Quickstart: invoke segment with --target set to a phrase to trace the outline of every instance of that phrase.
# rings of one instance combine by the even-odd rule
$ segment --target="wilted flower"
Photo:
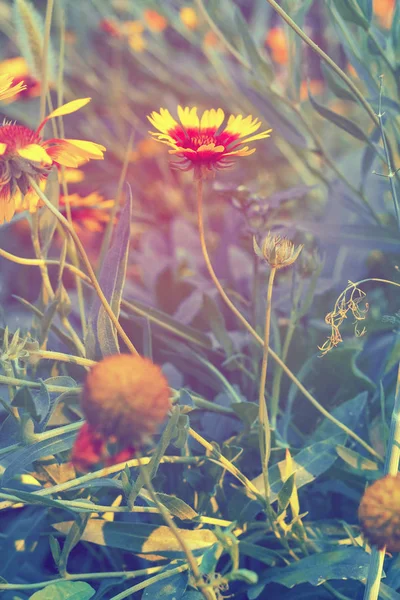
[[[278,235],[274,236],[270,231],[262,243],[260,248],[254,236],[253,238],[254,251],[257,255],[267,261],[271,267],[278,269],[286,267],[291,265],[295,262],[304,246],[301,244],[296,247],[291,241]]]
[[[167,109],[161,108],[159,113],[153,111],[148,118],[150,122],[159,132],[149,132],[159,141],[173,148],[168,152],[177,156],[180,160],[171,164],[176,168],[187,170],[194,168],[197,176],[211,170],[228,168],[232,166],[236,157],[252,155],[256,150],[243,145],[255,140],[268,138],[272,129],[253,135],[262,126],[260,121],[250,115],[244,119],[242,115],[235,116],[231,114],[225,127],[220,129],[225,117],[224,111],[220,108],[205,110],[200,120],[197,114],[197,108],[182,107],[178,106],[177,110],[181,125],[174,119]]]
[[[86,470],[98,462],[105,459],[108,454],[107,446],[111,444],[116,448],[108,461],[114,463],[123,460],[146,442],[157,430],[166,417],[170,406],[170,392],[168,383],[160,368],[148,359],[137,356],[120,354],[106,357],[94,366],[87,376],[82,393],[81,403],[87,426],[81,429],[74,446],[71,459],[74,465],[82,470]]]
[[[103,159],[104,146],[91,142],[82,140],[53,138],[48,140],[42,140],[41,131],[49,119],[75,112],[89,102],[90,98],[71,101],[55,110],[43,120],[35,132],[26,126],[9,123],[4,123],[0,128],[0,224],[11,219],[18,207],[29,208],[30,212],[35,210],[39,201],[38,197],[31,187],[29,177],[33,178],[38,184],[46,178],[54,165],[62,165],[70,167],[77,167],[91,159]]]
[[[370,486],[366,490],[361,500],[358,513],[363,532],[367,540],[381,549],[385,548],[391,552],[400,552],[400,473],[396,476],[388,475],[376,481]]]
[[[359,329],[359,322],[365,320],[369,307],[367,302],[362,309],[358,306],[365,300],[366,293],[355,284],[349,281],[347,288],[340,294],[335,303],[333,310],[326,315],[325,321],[331,328],[331,333],[327,340],[322,346],[318,348],[324,355],[343,340],[340,332],[340,327],[350,310],[355,320],[355,336],[360,337],[365,334],[366,328]]]
[[[18,82],[17,84],[13,86],[13,77],[7,74],[2,74],[4,75],[0,75],[0,100],[4,100],[10,98],[14,96],[26,88],[26,87],[22,81]]]

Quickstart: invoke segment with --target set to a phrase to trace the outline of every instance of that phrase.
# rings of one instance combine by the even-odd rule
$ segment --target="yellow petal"
[[[36,132],[40,132],[49,119],[56,117],[63,116],[75,112],[90,102],[92,98],[85,98],[81,99],[74,100],[65,104],[51,112],[41,123],[38,128]]]
[[[80,155],[85,157],[93,159],[103,159],[103,154],[106,149],[103,145],[88,141],[72,139],[66,139],[62,141],[64,141],[78,149]]]
[[[52,160],[50,156],[49,156],[44,148],[37,144],[31,144],[27,146],[16,151],[21,157],[30,161],[38,162],[47,165],[52,164]]]
[[[0,155],[3,155],[5,152],[7,148],[7,144],[3,143],[0,143]]]
[[[80,109],[91,101],[91,98],[83,98],[81,99],[77,99],[67,103],[56,109],[49,114],[46,119],[50,119],[55,117],[62,116],[75,112]]]

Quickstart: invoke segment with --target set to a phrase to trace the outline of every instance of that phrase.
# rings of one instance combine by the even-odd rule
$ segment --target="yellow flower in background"
[[[17,208],[28,208],[32,213],[36,208],[40,199],[32,189],[29,178],[34,179],[38,185],[46,179],[54,165],[63,165],[69,167],[78,167],[91,159],[98,160],[103,159],[104,146],[91,142],[82,140],[53,138],[48,140],[42,140],[41,132],[47,121],[55,117],[71,114],[89,103],[90,97],[70,102],[56,109],[42,121],[36,131],[32,130],[25,126],[10,123],[6,123],[0,126],[0,224],[11,219]]]
[[[13,97],[26,88],[26,87],[22,81],[13,86],[13,77],[7,74],[2,74],[4,75],[0,75],[0,100],[4,100]]]
[[[19,100],[40,96],[40,83],[36,78],[31,75],[27,62],[23,57],[14,57],[0,62],[0,78],[5,75],[7,75],[13,78],[15,87],[19,84],[21,85],[20,89],[16,89],[15,95],[17,95]]]
[[[148,119],[157,132],[149,132],[155,139],[171,147],[169,153],[177,156],[180,160],[171,164],[176,168],[187,170],[193,168],[198,171],[230,168],[237,157],[248,156],[255,152],[255,148],[250,149],[246,144],[256,140],[268,138],[272,129],[257,133],[262,123],[251,115],[244,118],[242,115],[230,115],[226,125],[221,127],[226,117],[222,108],[206,110],[199,119],[196,108],[178,106],[179,123],[173,118],[167,109],[161,108],[159,113],[153,111]]]
[[[196,11],[191,7],[185,6],[180,9],[180,18],[182,22],[187,28],[191,29],[195,29],[198,25],[198,19]]]

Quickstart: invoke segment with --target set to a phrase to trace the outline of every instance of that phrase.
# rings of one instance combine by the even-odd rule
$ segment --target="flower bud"
[[[260,247],[254,236],[253,240],[254,250],[257,255],[267,261],[271,267],[278,269],[292,265],[295,262],[304,246],[300,245],[296,248],[292,241],[289,240],[278,235],[276,237],[269,232]]]

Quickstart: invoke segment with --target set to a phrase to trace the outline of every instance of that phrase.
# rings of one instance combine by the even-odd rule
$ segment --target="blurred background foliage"
[[[153,482],[171,512],[190,536],[205,576],[218,582],[220,593],[242,598],[362,598],[370,558],[357,526],[356,511],[365,483],[382,475],[382,465],[316,410],[296,386],[271,362],[266,397],[277,406],[270,472],[273,499],[278,499],[281,542],[270,529],[262,502],[187,434],[189,423],[257,486],[260,493],[255,407],[261,352],[218,298],[204,266],[197,235],[192,174],[170,171],[166,149],[148,136],[147,114],[164,106],[176,115],[176,106],[221,107],[228,114],[252,114],[274,130],[270,139],[258,143],[256,154],[206,184],[207,237],[216,274],[245,317],[262,334],[268,271],[253,253],[252,236],[261,239],[270,229],[306,246],[294,268],[280,271],[274,291],[271,346],[312,394],[333,415],[384,456],[399,357],[397,288],[372,281],[364,286],[369,306],[364,337],[355,337],[351,314],[342,327],[344,342],[321,359],[318,348],[331,333],[323,320],[348,282],[370,278],[397,279],[399,247],[398,174],[400,163],[399,79],[400,57],[400,4],[389,0],[283,0],[278,4],[336,65],[336,71],[287,24],[267,0],[137,0],[55,1],[47,73],[53,102],[91,96],[92,102],[74,118],[64,118],[69,138],[91,139],[107,146],[106,161],[87,164],[77,174],[67,171],[59,205],[63,211],[68,190],[73,222],[93,263],[99,267],[108,246],[104,244],[127,189],[118,185],[124,164],[133,199],[127,274],[121,307],[121,324],[142,353],[164,366],[181,414],[151,455],[160,466]],[[18,589],[0,582],[5,598],[30,598],[36,589],[22,588],[67,573],[75,573],[71,581],[60,581],[59,596],[34,594],[32,598],[86,598],[159,597],[197,600],[202,595],[189,587],[182,555],[160,544],[162,519],[143,510],[152,504],[141,491],[138,514],[129,510],[124,499],[137,476],[137,468],[67,486],[75,476],[67,459],[81,414],[76,390],[84,375],[84,367],[53,361],[25,365],[14,375],[37,383],[37,389],[20,386],[11,404],[33,420],[37,440],[16,442],[17,427],[5,407],[0,446],[3,470],[2,534],[0,546],[7,557],[0,573]],[[28,83],[16,101],[1,106],[3,117],[35,128],[39,120],[40,79],[21,23],[11,2],[0,2],[1,70]],[[42,320],[31,317],[41,289],[39,271],[1,259],[0,294],[4,326],[40,337]],[[24,213],[1,228],[2,248],[19,256],[34,256]],[[122,570],[150,569],[137,577],[152,577],[153,562],[162,569],[179,569],[168,577],[127,593]],[[41,349],[72,353],[61,333],[62,316],[58,305],[48,322]],[[399,598],[398,558],[387,558],[381,598]],[[79,314],[74,276],[64,273],[70,322],[79,330]],[[59,258],[62,237],[56,230],[48,256]],[[119,511],[85,511],[81,506],[89,501],[100,507],[122,507]],[[47,2],[36,2],[37,18],[42,22]],[[103,571],[109,576],[81,578],[79,574]],[[10,375],[7,352],[3,352],[3,375]],[[3,405],[12,400],[5,385]],[[300,517],[294,509],[299,488]],[[85,288],[88,304],[92,293]]]

